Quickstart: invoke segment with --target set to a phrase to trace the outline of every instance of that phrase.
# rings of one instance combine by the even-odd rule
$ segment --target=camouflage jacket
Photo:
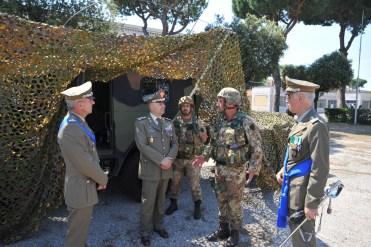
[[[206,132],[206,127],[202,121],[193,116],[191,121],[184,121],[180,115],[173,120],[173,124],[175,129],[176,136],[178,137],[178,143],[179,145],[177,158],[184,159],[188,159],[193,158],[194,155],[198,155],[202,154],[204,146],[200,134]]]
[[[221,114],[210,128],[210,143],[204,150],[203,155],[207,158],[211,157],[216,161],[218,165],[225,165],[229,166],[238,165],[246,165],[249,171],[256,173],[259,173],[262,163],[263,154],[261,142],[261,138],[259,130],[253,119],[244,112],[238,111],[235,117],[231,121],[227,121]]]

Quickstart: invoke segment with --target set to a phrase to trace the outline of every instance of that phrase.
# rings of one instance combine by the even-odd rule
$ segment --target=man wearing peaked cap
[[[166,100],[165,96],[165,92],[163,90],[159,90],[154,93],[145,95],[143,97],[143,101],[146,103],[152,103],[163,102]]]
[[[64,198],[69,212],[68,221],[68,228],[65,240],[64,246],[69,247],[82,247],[86,245],[87,236],[94,205],[98,202],[97,190],[105,189],[108,179],[107,175],[101,168],[99,164],[99,159],[96,148],[95,135],[86,122],[85,117],[91,113],[94,102],[92,90],[92,84],[90,81],[78,86],[70,88],[60,93],[65,97],[68,112],[61,123],[58,134],[58,143],[66,166],[64,189]]]
[[[82,99],[86,98],[93,97],[92,87],[92,83],[89,81],[79,86],[72,87],[61,92],[61,93],[65,98],[67,100],[71,100]]]
[[[139,176],[142,181],[142,192],[140,222],[140,231],[141,241],[144,246],[150,245],[150,236],[153,230],[163,238],[168,238],[169,236],[163,225],[165,197],[169,179],[172,177],[172,164],[177,155],[178,147],[177,139],[175,135],[175,131],[171,120],[161,117],[165,113],[164,92],[161,90],[155,93],[143,96],[143,101],[147,103],[150,113],[146,116],[138,118],[135,123],[135,139],[137,147],[140,151]]]
[[[314,93],[316,89],[318,89],[320,86],[314,83],[302,80],[293,79],[286,76],[286,92],[312,92]]]
[[[293,79],[286,77],[286,88],[288,109],[294,114],[297,122],[292,128],[288,138],[286,154],[283,166],[276,176],[278,182],[282,185],[280,202],[277,220],[277,226],[283,228],[288,224],[292,232],[300,224],[305,217],[308,219],[292,237],[292,244],[294,247],[305,246],[316,246],[316,241],[314,225],[321,199],[324,194],[324,190],[329,172],[329,134],[326,122],[318,115],[313,106],[314,94],[319,85],[305,81]],[[295,217],[299,215],[303,217]]]

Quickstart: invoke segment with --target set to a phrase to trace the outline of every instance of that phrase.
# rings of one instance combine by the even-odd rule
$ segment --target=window
[[[328,100],[328,108],[336,108],[336,100]]]
[[[280,107],[286,107],[286,96],[280,96]]]
[[[320,108],[325,108],[326,106],[326,100],[322,99],[321,99],[317,101],[317,107]]]
[[[364,109],[368,109],[370,105],[371,101],[362,101],[361,108]]]
[[[353,107],[354,108],[356,104],[356,101],[354,100],[346,100],[346,105],[349,107]]]

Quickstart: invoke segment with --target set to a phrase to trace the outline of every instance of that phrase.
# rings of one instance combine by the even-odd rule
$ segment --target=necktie
[[[157,120],[158,125],[162,130],[163,122],[162,118],[157,118],[156,120]]]

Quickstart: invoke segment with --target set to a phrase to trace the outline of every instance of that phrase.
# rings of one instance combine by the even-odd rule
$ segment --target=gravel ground
[[[171,236],[166,240],[160,238],[157,234],[153,234],[151,240],[151,246],[223,246],[223,242],[215,243],[210,243],[204,238],[218,227],[217,213],[218,214],[216,198],[210,182],[212,173],[208,167],[204,167],[202,173],[202,190],[203,194],[202,215],[201,220],[193,220],[193,204],[188,184],[188,181],[184,180],[180,197],[178,203],[178,210],[172,216],[165,216],[165,226]],[[141,246],[139,238],[139,214],[140,204],[132,201],[121,194],[118,188],[112,188],[100,194],[100,202],[95,208],[93,219],[90,228],[88,246],[104,247],[123,246]],[[273,192],[267,193],[263,193],[258,190],[251,193],[245,193],[246,201],[244,204],[244,226],[241,232],[241,246],[272,246],[282,236],[276,234],[276,230],[274,226],[278,197]],[[34,233],[24,240],[8,246],[19,247],[24,247],[35,246],[39,247],[62,246],[64,236],[67,226],[67,211],[64,206],[50,213],[42,223],[38,232]]]
[[[331,125],[331,181],[339,177],[345,185],[345,189],[339,197],[333,201],[333,215],[323,215],[322,229],[319,233],[317,242],[319,247],[334,246],[354,246],[361,247],[371,246],[371,217],[369,211],[371,204],[371,186],[369,182],[371,177],[371,127],[354,128],[350,125]],[[178,204],[179,208],[173,215],[165,217],[165,226],[170,235],[169,239],[163,240],[156,234],[152,235],[151,246],[159,247],[166,246],[223,246],[224,242],[210,243],[206,241],[205,237],[217,228],[217,202],[210,182],[212,174],[209,167],[204,167],[202,171],[203,213],[201,220],[193,220],[193,204],[190,191],[185,180]],[[108,190],[100,194],[100,203],[96,206],[90,229],[88,245],[98,247],[141,246],[139,238],[139,204],[123,196],[115,186],[110,186]],[[278,195],[271,192],[264,193],[259,190],[246,190],[244,207],[244,224],[241,234],[241,246],[279,246],[288,234],[288,230],[276,230],[275,223],[278,199]],[[67,226],[66,221],[67,211],[64,206],[53,211],[42,221],[39,231],[29,235],[26,239],[7,246],[12,247],[36,247],[63,246],[63,241]]]

